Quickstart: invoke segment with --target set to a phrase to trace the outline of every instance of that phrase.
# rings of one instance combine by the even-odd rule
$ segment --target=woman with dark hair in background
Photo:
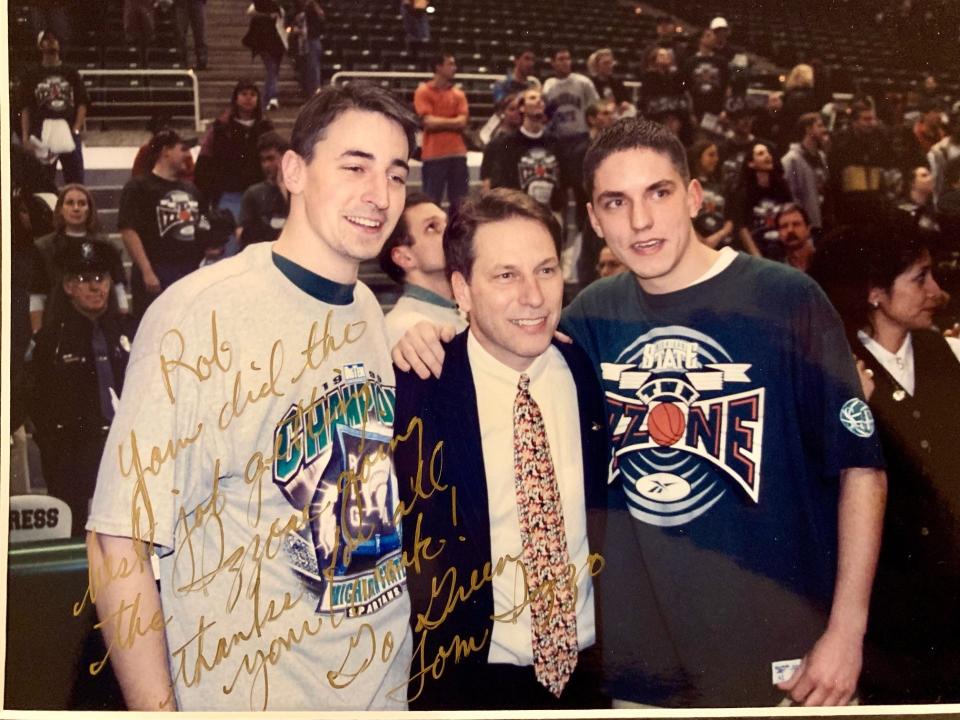
[[[733,205],[733,217],[736,222],[738,238],[743,250],[753,255],[781,260],[784,254],[776,224],[777,211],[785,203],[794,201],[784,177],[782,166],[766,143],[758,142],[753,147],[752,152],[745,157]]]
[[[694,227],[703,242],[711,247],[716,248],[731,244],[732,239],[733,223],[729,216],[729,208],[720,177],[719,166],[719,153],[717,144],[710,140],[702,139],[695,142],[688,150],[688,160],[691,176],[699,181],[703,189],[703,199],[700,210],[694,221]]]
[[[46,277],[33,287],[31,294],[31,323],[33,331],[37,332],[51,312],[51,305],[55,303],[64,273],[64,258],[72,246],[103,239],[99,231],[99,220],[93,195],[85,186],[78,184],[67,184],[59,192],[53,215],[54,232],[38,238],[35,243],[44,263]],[[126,315],[129,311],[126,287],[126,276],[118,254],[115,263],[110,269],[114,281],[113,286],[119,312]]]
[[[203,139],[195,170],[195,182],[210,206],[228,210],[233,214],[235,220],[239,220],[243,194],[248,188],[264,179],[259,159],[258,144],[261,135],[273,129],[273,123],[262,118],[261,98],[258,87],[252,80],[242,79],[236,85],[232,93],[230,107],[211,125]],[[235,239],[228,242],[225,255],[234,254],[239,248]]]
[[[946,298],[931,272],[931,256],[923,235],[902,218],[892,217],[881,225],[840,228],[822,241],[814,273],[841,314],[858,363],[866,397],[873,412],[886,457],[889,488],[881,552],[872,599],[861,683],[861,699],[873,703],[957,702],[960,698],[960,493],[960,340],[944,337],[931,327],[933,315]]]

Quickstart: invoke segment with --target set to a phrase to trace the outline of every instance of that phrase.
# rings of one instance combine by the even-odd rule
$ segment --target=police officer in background
[[[36,428],[36,439],[41,452],[43,474],[49,494],[65,501],[72,510],[72,536],[82,535],[108,430],[114,415],[113,398],[120,395],[132,337],[132,326],[127,317],[119,314],[112,290],[113,280],[109,269],[120,264],[117,251],[106,241],[90,241],[70,246],[64,258],[65,274],[56,292],[63,294],[55,305],[58,309],[37,335],[31,365],[34,389],[31,415]]]

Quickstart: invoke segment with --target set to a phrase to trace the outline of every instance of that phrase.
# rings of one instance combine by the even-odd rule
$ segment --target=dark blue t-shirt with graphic
[[[565,311],[562,326],[591,356],[605,392],[611,448],[612,505],[603,554],[608,563],[600,597],[608,690],[618,697],[658,705],[726,706],[775,704],[784,696],[772,682],[778,663],[803,657],[825,629],[836,576],[838,477],[844,468],[883,466],[870,409],[864,404],[852,358],[839,318],[817,285],[800,272],[771,262],[739,255],[720,274],[688,288],[661,296],[643,293],[630,272],[597,282],[581,293]]]

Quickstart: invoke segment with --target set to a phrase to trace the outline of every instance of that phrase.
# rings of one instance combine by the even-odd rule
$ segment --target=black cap
[[[179,144],[183,144],[188,149],[194,147],[198,142],[196,138],[183,138],[175,131],[171,129],[163,129],[153,135],[149,145],[151,152],[158,153],[164,149]]]
[[[70,243],[63,253],[62,260],[68,275],[90,272],[109,272],[117,262],[117,252],[113,246],[106,242],[85,240],[86,241]]]

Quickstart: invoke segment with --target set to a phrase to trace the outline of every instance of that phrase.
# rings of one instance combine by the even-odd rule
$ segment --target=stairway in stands
[[[240,78],[252,78],[262,89],[265,72],[260,57],[251,57],[251,51],[242,45],[241,41],[249,25],[249,17],[246,13],[248,0],[206,0],[206,33],[209,50],[209,69],[198,73],[200,81],[201,117],[206,120],[214,119],[228,106],[232,89]],[[288,135],[303,99],[291,59],[287,57],[283,61],[280,74],[279,95],[280,109],[266,114],[283,134]]]

